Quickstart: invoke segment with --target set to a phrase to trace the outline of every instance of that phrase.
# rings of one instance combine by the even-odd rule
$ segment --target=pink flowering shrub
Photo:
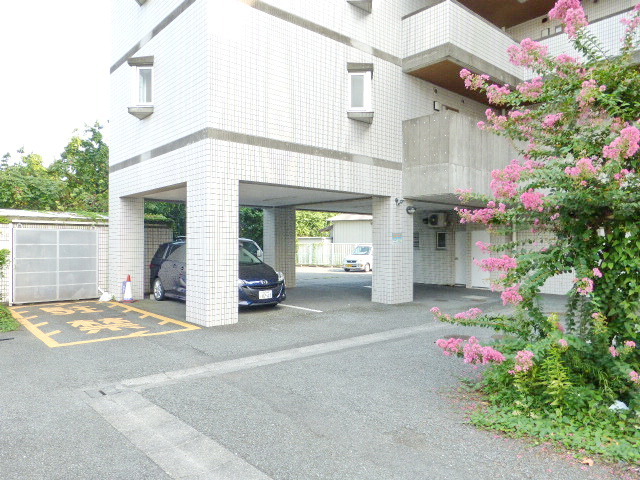
[[[521,41],[520,45],[512,45],[507,50],[510,60],[515,66],[531,67],[542,62],[542,60],[548,55],[548,47],[538,42],[534,41],[529,38],[526,38]]]
[[[514,375],[520,373],[525,373],[532,369],[534,365],[534,360],[535,355],[532,351],[526,350],[518,351],[515,357],[515,365],[514,369],[508,372]]]
[[[484,131],[507,138],[518,151],[519,159],[491,172],[489,196],[464,192],[457,210],[461,224],[476,224],[492,233],[492,243],[477,246],[492,257],[476,259],[475,263],[490,273],[491,289],[500,293],[503,308],[496,314],[471,309],[457,314],[433,312],[439,320],[461,325],[493,328],[515,338],[495,347],[508,361],[492,364],[485,375],[495,375],[495,387],[487,383],[486,389],[510,407],[516,402],[519,408],[540,414],[562,410],[580,416],[579,409],[602,408],[604,412],[616,400],[621,400],[640,413],[640,391],[637,387],[640,364],[640,350],[636,345],[640,320],[640,241],[640,73],[634,55],[640,48],[640,5],[627,13],[623,21],[625,32],[620,51],[610,58],[586,26],[588,22],[580,0],[558,0],[549,15],[563,24],[577,54],[551,56],[546,45],[527,39],[507,49],[511,62],[528,70],[530,80],[516,85],[496,85],[486,76],[463,70],[459,75],[467,88],[486,94],[490,107],[478,127]],[[558,275],[572,275],[575,279],[560,317],[549,316],[543,309],[541,290]],[[483,362],[479,343],[459,344],[457,353],[475,364]],[[578,393],[595,392],[591,401]]]
[[[476,337],[472,336],[467,342],[460,338],[440,339],[436,341],[436,344],[443,349],[443,353],[448,356],[456,355],[464,357],[464,362],[475,366],[480,365],[486,365],[491,363],[498,364],[503,363],[506,359],[502,353],[490,346],[482,346]]]
[[[516,87],[517,91],[522,95],[524,99],[529,100],[536,100],[542,95],[544,83],[541,77],[537,77],[528,82],[524,82]]]
[[[515,285],[505,289],[502,293],[501,296],[504,305],[512,304],[517,305],[523,301],[523,298],[519,291],[520,285]]]

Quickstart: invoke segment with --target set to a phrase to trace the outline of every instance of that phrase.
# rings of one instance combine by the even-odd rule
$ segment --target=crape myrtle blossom
[[[529,38],[524,38],[519,45],[511,45],[507,50],[511,63],[517,66],[530,67],[542,64],[542,60],[548,55],[548,46],[544,45]]]
[[[634,126],[630,126],[621,130],[620,135],[609,144],[603,148],[603,157],[611,159],[628,158],[634,155],[640,147],[639,143],[640,141],[640,130]]]
[[[486,94],[489,102],[495,105],[501,105],[506,103],[505,97],[511,93],[509,85],[499,86],[501,85],[491,84],[486,89]]]
[[[512,162],[503,169],[496,169],[491,172],[492,180],[490,186],[495,198],[500,199],[510,199],[515,197],[518,192],[518,183],[522,178],[522,173],[531,171],[538,166],[535,162],[528,160],[522,165],[516,158]]]
[[[458,355],[458,353],[462,352],[462,345],[465,341],[461,338],[450,338],[448,339],[438,339],[436,342],[437,346],[443,349],[443,354],[447,356]]]
[[[461,217],[460,222],[461,224],[468,223],[479,223],[488,224],[497,214],[506,213],[506,205],[500,202],[497,208],[495,202],[491,201],[487,203],[487,208],[483,208],[474,210],[458,208],[455,209]]]
[[[558,340],[558,344],[559,344],[561,348],[566,349],[569,347],[568,341],[565,339],[562,338]]]
[[[518,85],[516,88],[521,94],[524,97],[529,100],[533,100],[537,99],[542,95],[543,91],[544,83],[541,77],[536,77],[528,82],[524,82]]]
[[[492,257],[480,260],[474,260],[475,264],[481,267],[482,270],[490,272],[497,271],[503,271],[507,272],[510,270],[517,268],[517,263],[516,259],[505,254],[500,258]]]
[[[592,272],[595,277],[602,278],[602,273],[599,268],[595,267],[597,268],[593,268]]]
[[[534,365],[534,360],[535,355],[532,351],[526,350],[521,350],[516,353],[515,360],[515,365],[514,369],[508,372],[514,375],[520,373],[524,373],[532,369]]]
[[[481,309],[477,308],[472,308],[468,310],[467,311],[458,313],[454,315],[455,320],[456,319],[465,319],[469,320],[474,319],[481,315],[483,312]]]
[[[631,349],[636,348],[636,343],[633,341],[629,340],[624,342],[624,346],[629,348]]]
[[[525,209],[532,211],[537,211],[542,212],[544,209],[544,199],[545,195],[539,192],[535,192],[533,189],[529,189],[529,190],[521,195],[520,198]]]
[[[581,86],[582,87],[577,97],[578,102],[581,110],[585,110],[592,114],[590,110],[591,106],[595,101],[598,94],[606,90],[606,86],[602,85],[599,87],[595,79],[584,80]]]
[[[565,173],[569,176],[576,178],[581,177],[592,177],[596,175],[600,171],[600,167],[593,164],[593,160],[590,158],[582,158],[576,162],[576,166],[572,167],[565,167]]]
[[[481,251],[486,253],[490,251],[491,245],[490,243],[486,243],[481,241],[477,241],[475,244]]]
[[[633,370],[629,372],[629,376],[632,382],[640,385],[640,374],[637,372]]]
[[[558,0],[553,9],[549,13],[549,17],[553,19],[560,19],[565,25],[565,31],[570,38],[575,38],[578,30],[588,25],[588,22],[583,8],[579,0]]]
[[[474,74],[465,68],[460,71],[460,76],[464,81],[465,87],[468,89],[477,90],[483,88],[490,79],[490,78],[487,74],[478,75]]]
[[[481,364],[484,365],[491,363],[501,364],[506,360],[505,356],[497,350],[489,346],[482,346],[476,337],[471,337],[466,343],[460,338],[440,339],[435,342],[443,350],[443,354],[447,356],[455,355],[464,357],[464,362],[476,366]]]
[[[580,279],[574,279],[574,283],[576,284],[576,288],[579,294],[586,296],[593,292],[594,287],[594,283],[592,279],[587,277]]]
[[[500,364],[504,362],[506,359],[502,353],[495,349],[489,346],[482,346],[476,337],[472,336],[464,346],[463,349],[464,362],[470,364],[474,365],[494,363]]]
[[[504,306],[511,304],[516,305],[523,301],[523,297],[519,292],[520,285],[519,284],[506,288],[501,294],[501,298]]]
[[[619,351],[617,350],[615,346],[614,347],[613,345],[609,347],[609,351],[612,357],[619,357],[620,355]]]
[[[556,124],[556,123],[560,121],[564,115],[563,113],[555,113],[557,114],[552,114],[546,115],[542,123],[545,128],[553,128]]]
[[[478,121],[477,125],[480,129],[489,131],[493,130],[497,131],[501,131],[505,129],[505,125],[509,119],[503,115],[497,115],[493,109],[486,109],[485,113],[487,120],[487,122]]]

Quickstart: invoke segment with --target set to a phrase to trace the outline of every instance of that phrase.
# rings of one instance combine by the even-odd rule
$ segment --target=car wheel
[[[369,264],[367,264],[369,263],[365,264],[364,268],[364,272],[370,272],[371,269]]]
[[[161,281],[159,278],[156,278],[154,282],[153,289],[153,295],[155,300],[157,301],[161,301],[165,299],[165,291]]]
[[[351,270],[347,268],[344,268],[345,273],[346,272],[349,272]]]

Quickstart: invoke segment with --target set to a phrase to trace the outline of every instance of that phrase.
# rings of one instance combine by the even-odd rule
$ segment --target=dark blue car
[[[284,275],[266,264],[250,251],[251,245],[241,240],[239,244],[239,276],[238,285],[240,306],[261,305],[276,305],[286,299]],[[169,297],[186,301],[187,282],[186,261],[186,241],[178,240],[161,246],[155,256],[150,267],[154,298],[159,301]]]

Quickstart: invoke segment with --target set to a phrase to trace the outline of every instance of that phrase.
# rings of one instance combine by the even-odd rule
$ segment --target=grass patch
[[[513,407],[493,405],[479,408],[471,415],[471,423],[485,429],[503,432],[512,437],[530,437],[537,443],[551,443],[568,449],[580,455],[597,455],[608,461],[621,461],[640,466],[640,418],[633,412],[608,412],[595,416],[587,416],[580,418],[564,416],[541,416],[524,414]]]
[[[20,327],[20,323],[14,319],[10,310],[4,305],[0,304],[0,332],[6,332],[16,330]]]

